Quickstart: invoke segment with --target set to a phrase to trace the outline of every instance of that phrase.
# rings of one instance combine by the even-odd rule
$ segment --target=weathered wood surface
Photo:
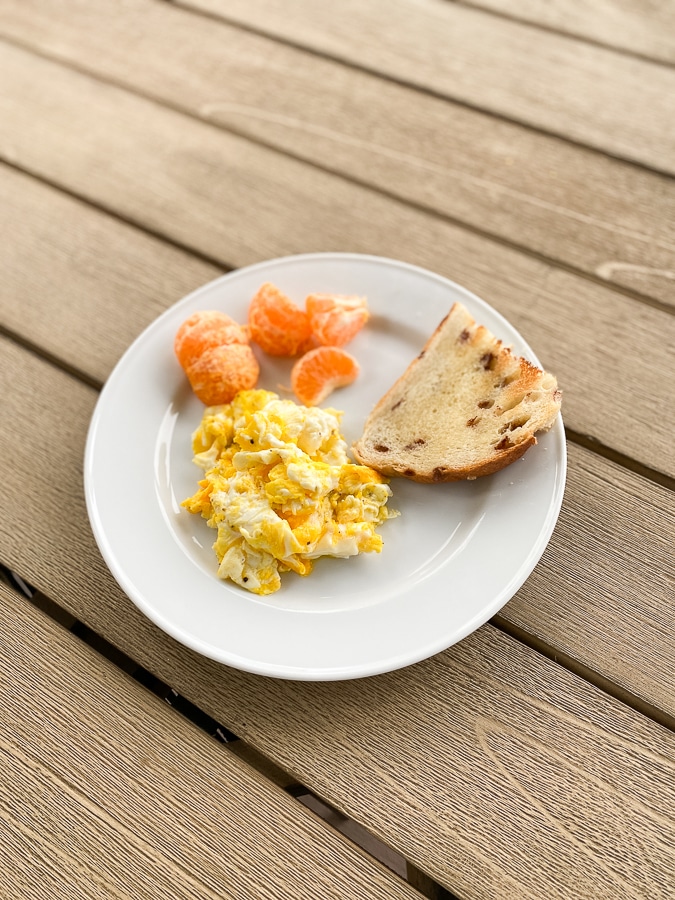
[[[306,1],[128,0],[123,4],[0,0],[0,269],[0,413],[0,481],[3,485],[0,560],[271,760],[287,778],[296,778],[459,896],[476,898],[671,897],[675,891],[675,738],[675,702],[673,492],[573,442],[564,508],[548,549],[528,581],[494,621],[454,647],[413,667],[356,683],[310,684],[263,679],[215,664],[175,643],[143,617],[117,587],[98,553],[88,524],[82,489],[83,444],[99,386],[132,339],[163,309],[223,270],[287,253],[340,249],[399,257],[464,283],[510,318],[562,382],[566,426],[605,445],[601,451],[667,485],[675,473],[669,363],[675,355],[675,227],[673,70],[667,6],[643,16],[633,0],[606,0],[582,11],[579,0],[453,3],[429,0],[313,5]],[[266,882],[260,847],[293,847],[291,882],[324,896],[362,895],[363,872],[375,886],[369,897],[410,891],[302,811],[268,781],[156,703],[28,606],[3,592],[0,607],[0,749],[9,778],[1,783],[0,855],[17,861],[5,888],[15,896],[57,896],[63,872],[94,897],[99,886],[121,895],[120,878],[166,897],[178,872],[184,896],[211,896],[231,874],[246,886],[237,896],[289,896],[286,868]],[[26,869],[25,844],[32,841],[46,870],[42,883]],[[151,737],[160,751],[138,775],[130,771]],[[213,782],[220,799],[216,819],[199,799]],[[178,794],[170,775],[191,759]],[[111,850],[106,860],[95,854],[95,839]],[[188,858],[176,840],[191,831]],[[101,750],[107,765],[86,765]],[[641,15],[628,40],[621,32]],[[142,884],[140,870],[159,874]]]
[[[570,449],[569,483],[562,518],[544,558],[514,600],[503,609],[502,616],[558,650],[675,718],[675,648],[666,635],[672,633],[675,616],[672,601],[673,571],[671,523],[675,512],[674,494],[572,445]],[[129,605],[115,589],[101,610],[98,596],[111,591],[112,581],[101,559],[89,529],[82,488],[82,460],[88,423],[97,393],[8,342],[1,341],[0,382],[4,428],[0,435],[1,473],[7,511],[0,525],[0,560],[11,566],[95,629],[107,631]],[[50,438],[45,463],[51,475],[47,481],[26,479],[25,449],[35,440],[36,421]],[[132,641],[134,659],[139,647],[131,633],[123,639]],[[39,537],[32,511],[40,509]],[[128,624],[123,630],[136,631],[140,626]],[[584,547],[579,544],[579,533],[584,533]],[[52,561],[57,555],[61,562],[56,568]],[[116,633],[112,643],[124,638]]]
[[[73,66],[344,175],[591,275],[675,306],[675,187],[670,179],[566,141],[560,140],[313,54],[155,0],[131,0],[114,6],[101,0],[70,0],[66,14],[55,15],[52,0],[33,0],[20,4],[0,0],[0,34]],[[126,53],[128,34],[134,34],[134,54]]]
[[[2,439],[3,481],[11,518],[3,523],[0,557],[29,577],[59,603],[253,745],[442,883],[470,896],[570,897],[575,887],[583,897],[638,896],[649,889],[666,898],[675,881],[668,846],[675,838],[672,818],[675,751],[673,735],[488,625],[460,644],[420,665],[365,681],[324,684],[281,682],[229,670],[182,648],[149,623],[117,589],[96,552],[86,519],[80,477],[83,439],[96,392],[5,341],[2,354],[3,368],[23,373],[4,418],[9,427]],[[33,484],[18,461],[5,471],[34,427],[25,415],[26,402],[40,396],[42,405],[33,412],[51,438],[41,465],[51,474],[47,484]]]
[[[498,618],[525,631],[531,643],[535,638],[636,696],[666,711],[671,725],[675,725],[675,681],[671,674],[667,705],[658,699],[653,686],[667,680],[666,668],[675,671],[675,653],[670,652],[675,625],[675,498],[672,493],[589,452],[570,447],[570,469],[565,500],[554,538],[531,577]]]
[[[35,508],[32,491],[23,476],[22,509],[17,511],[18,472],[10,486],[10,509],[18,512],[2,539],[1,558],[28,568],[41,587],[89,624],[208,711],[437,879],[471,896],[484,897],[514,893],[524,897],[569,897],[574,886],[585,896],[639,896],[639,891],[656,885],[656,896],[667,896],[675,877],[666,848],[675,837],[671,817],[675,746],[672,734],[647,721],[515,641],[487,627],[449,651],[409,669],[357,683],[297,684],[250,676],[216,665],[178,646],[143,618],[114,586],[92,546],[77,480],[85,418],[76,407],[93,399],[94,392],[62,374],[52,373],[43,400],[61,414],[51,430],[55,448],[73,447],[62,461],[46,453],[54,487],[40,493],[41,516],[26,536],[25,508]],[[47,365],[31,359],[24,367],[27,379]],[[622,821],[619,831],[598,826],[609,815]],[[581,871],[573,865],[581,853],[585,862]],[[12,420],[12,433],[21,436]]]
[[[609,49],[443,0],[377,0],[366,4],[356,0],[317,6],[310,0],[265,0],[252,4],[244,0],[181,0],[181,6],[203,10],[278,38],[487,111],[671,174],[675,171],[674,69],[645,60],[632,58]]]
[[[219,898],[364,898],[420,898],[419,894],[321,823],[299,804],[81,642],[0,583],[0,821],[1,895],[13,900],[63,897],[215,900]]]
[[[467,0],[467,5],[486,9],[514,18],[648,58],[671,64],[675,62],[675,6],[668,0],[646,3],[641,0],[595,0],[591,3],[584,0],[491,0]]]
[[[0,163],[0,264],[5,291],[0,292],[0,326],[95,383],[102,384],[130,341],[173,302],[224,272],[219,268],[91,206]]]
[[[672,443],[675,415],[662,365],[675,351],[675,317],[445,221],[300,162],[14,48],[7,47],[0,60],[0,77],[5,78],[4,120],[7,127],[0,135],[0,158],[13,158],[26,168],[143,227],[178,242],[225,265],[239,266],[270,257],[315,250],[342,249],[391,256],[431,268],[472,289],[510,318],[536,350],[543,363],[555,372],[565,393],[566,425],[650,466],[675,477]]]

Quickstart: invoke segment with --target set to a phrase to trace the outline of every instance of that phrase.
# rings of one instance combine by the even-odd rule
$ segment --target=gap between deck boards
[[[648,481],[675,492],[675,479],[665,473],[647,466],[635,459],[617,451],[592,437],[565,426],[565,436],[569,442],[588,450],[598,456],[616,464],[644,478]],[[0,334],[8,338],[29,352],[90,387],[100,392],[104,384],[51,353],[0,324]]]
[[[78,64],[29,45],[20,40],[2,35],[1,41],[98,82],[124,91],[145,101],[246,141],[308,166],[313,169],[341,179],[347,183],[374,193],[438,220],[463,229],[470,233],[598,285],[615,291],[621,295],[674,316],[675,307],[657,298],[552,257],[503,236],[437,210],[432,207],[374,185],[344,171],[305,157],[237,128],[200,116],[188,108],[129,85],[113,77],[106,77]],[[179,249],[189,252],[202,261],[222,267],[227,271],[235,267],[201,252],[198,248],[184,244],[135,220],[126,217],[110,207],[89,200],[75,191],[37,173],[15,161],[0,157],[0,162],[94,208],[102,211]],[[670,178],[671,174],[611,153],[597,149],[563,136],[550,133],[529,124],[490,113],[517,126],[606,156],[627,165]],[[473,109],[485,115],[485,110],[439,94],[438,99]],[[163,0],[198,15],[211,16],[211,14],[170,0]],[[433,95],[431,91],[400,81],[405,88]],[[361,69],[355,64],[327,57],[343,67]],[[269,37],[261,32],[231,22],[243,30]],[[297,49],[319,56],[323,55],[299,45]],[[368,74],[388,78],[365,69]],[[227,21],[216,15],[216,21]]]
[[[463,108],[491,116],[496,119],[569,144],[602,153],[607,157],[662,176],[672,178],[672,171],[624,156],[617,152],[598,148],[591,144],[533,123],[455,96],[450,96],[442,91],[413,82],[389,72],[383,72],[351,59],[346,59],[338,54],[316,48],[234,18],[229,18],[221,13],[197,7],[181,0],[161,0],[182,10],[269,40],[317,57],[415,91],[426,96],[452,103]],[[550,29],[543,29],[557,36],[589,44],[614,53],[671,69],[671,65],[646,57],[640,57],[627,53],[612,46],[607,47],[578,36]],[[488,15],[495,15],[492,11],[470,4],[460,4],[469,9]],[[538,25],[503,16],[503,19],[539,29]]]
[[[579,31],[566,30],[534,19],[529,19],[524,16],[487,6],[479,2],[471,2],[471,0],[444,0],[471,9],[504,20],[537,29],[546,33],[579,41],[594,47],[611,51],[620,55],[669,68],[673,68],[673,63],[652,55],[628,48],[628,47],[595,38]],[[178,0],[162,0],[173,4],[183,6]]]
[[[430,900],[459,900],[456,897],[359,824],[345,816],[316,794],[179,693],[136,662],[0,562],[0,579],[42,612],[82,641],[219,743],[225,744],[229,750],[324,821],[327,826],[336,830],[397,875],[407,881]]]

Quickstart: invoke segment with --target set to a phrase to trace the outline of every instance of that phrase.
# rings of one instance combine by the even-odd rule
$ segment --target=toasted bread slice
[[[462,305],[456,302],[416,359],[373,409],[365,424],[363,435],[351,448],[357,460],[388,476],[403,476],[419,482],[440,482],[470,479],[494,473],[518,459],[537,441],[534,433],[550,429],[561,407],[561,395],[554,376],[517,357],[483,326],[478,325]]]

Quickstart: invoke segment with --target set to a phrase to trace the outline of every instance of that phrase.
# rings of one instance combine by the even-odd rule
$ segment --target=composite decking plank
[[[672,174],[675,145],[672,98],[675,94],[675,70],[528,24],[495,16],[482,10],[440,0],[376,0],[367,4],[354,0],[322,5],[318,10],[311,0],[264,0],[253,5],[243,0],[181,0],[181,5],[200,10],[400,81],[639,163]]]
[[[596,0],[592,4],[582,0],[556,0],[555,4],[547,0],[468,0],[467,5],[482,8],[587,40],[669,64],[675,63],[675,7],[669,2],[651,3],[647,6],[640,0]]]
[[[0,756],[4,776],[0,780],[0,823],[0,850],[3,862],[2,896],[17,898],[92,897],[205,900],[220,898],[307,898],[341,897],[417,898],[418,893],[324,825],[271,783],[41,612],[0,583]]]
[[[674,628],[672,533],[675,500],[674,493],[586,450],[569,444],[568,484],[560,519],[547,550],[526,583],[500,613],[500,618],[579,663],[671,717],[675,716],[675,689],[672,677],[675,660],[672,642],[667,638]],[[45,592],[71,596],[71,588],[88,593],[92,590],[87,572],[110,584],[88,528],[81,529],[80,518],[87,517],[81,486],[81,460],[88,421],[97,394],[62,373],[53,382],[60,390],[52,397],[51,367],[9,342],[3,342],[4,365],[0,372],[5,395],[3,416],[7,426],[1,445],[8,512],[3,526],[0,559],[29,573],[33,568],[48,580]],[[35,486],[26,494],[23,455],[33,436],[32,419],[24,414],[36,378],[39,396],[46,395],[37,417],[61,444],[72,448],[69,454],[53,459],[54,477],[42,501]],[[44,552],[31,544],[32,525],[24,510],[42,506]],[[63,544],[74,564],[63,571],[52,571],[47,563]],[[75,568],[77,559],[88,559],[84,569]],[[579,547],[579,533],[586,535]]]
[[[675,347],[675,317],[562,269],[543,262],[405,204],[198,121],[14,48],[0,57],[0,73],[7,75],[5,98],[6,132],[0,133],[0,159],[12,152],[25,168],[137,224],[227,266],[238,266],[292,253],[337,249],[394,257],[437,271],[473,290],[510,319],[536,351],[544,366],[554,371],[565,394],[564,417],[570,428],[667,475],[675,475],[672,440],[675,413],[662,367]],[[6,227],[14,239],[14,217],[7,207]],[[96,292],[90,299],[93,306],[100,300]]]
[[[271,146],[337,172],[600,279],[622,286],[674,306],[673,261],[675,254],[675,184],[672,179],[420,91],[157,0],[130,0],[114,7],[102,0],[69,0],[67,15],[54,15],[52,0],[32,0],[22,4],[0,2],[0,33],[43,54]],[[133,35],[134,53],[127,53],[129,35]]]
[[[2,537],[1,557],[51,590],[52,596],[187,696],[331,803],[459,895],[480,898],[502,896],[567,898],[574,892],[599,898],[648,895],[667,898],[675,882],[671,845],[675,839],[675,737],[669,732],[489,625],[432,659],[387,675],[349,682],[319,683],[280,681],[235,671],[192,653],[156,629],[116,589],[94,550],[81,502],[77,509],[64,489],[60,471],[53,471],[56,497],[42,496],[41,540],[20,534],[22,515],[12,528],[21,544],[18,555]],[[37,741],[43,753],[52,754],[63,738],[61,717],[53,712],[40,722],[22,720],[3,697],[2,712],[16,722],[23,748]],[[180,757],[184,744],[171,738],[171,753],[154,753],[147,764],[173,780],[179,771],[185,804],[195,805],[195,791],[186,783]],[[95,393],[64,374],[53,374],[51,402],[60,399],[55,392]],[[96,767],[79,758],[78,778],[104,779],[110,766]],[[143,794],[142,823],[156,814],[155,792],[138,785]],[[50,644],[34,652],[43,665],[61,670],[59,659]],[[122,786],[131,777],[136,761],[124,754]],[[60,511],[60,530],[50,527],[53,505]],[[133,727],[137,714],[135,703],[122,713]],[[208,780],[225,781],[221,769],[204,771]],[[66,723],[81,733],[80,712]],[[75,402],[57,406],[74,418]],[[162,808],[161,821],[175,820],[171,810]],[[49,553],[50,543],[59,547],[58,564]],[[55,446],[67,446],[61,434],[54,435]],[[101,698],[92,690],[91,701],[99,710]],[[33,691],[35,667],[24,690]],[[9,639],[10,626],[3,630],[3,647]],[[217,845],[209,864],[222,856]],[[80,544],[73,557],[67,544]],[[219,842],[222,828],[210,828]]]

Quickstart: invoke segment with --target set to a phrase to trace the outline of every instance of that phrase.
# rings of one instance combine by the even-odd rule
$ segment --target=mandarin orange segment
[[[271,283],[264,283],[250,302],[248,322],[251,338],[267,353],[274,356],[294,356],[305,351],[311,344],[312,335],[307,313],[303,310]]]
[[[358,333],[368,320],[369,314],[366,298],[358,296],[345,296],[330,294],[311,294],[306,299],[306,308],[312,333],[318,342],[323,345],[342,346],[349,342]]]
[[[232,343],[209,348],[186,368],[187,377],[195,394],[207,406],[212,406],[229,403],[238,391],[252,389],[256,385],[259,375],[259,364],[249,344]]]
[[[205,351],[224,344],[248,344],[248,336],[245,330],[229,316],[222,312],[211,310],[196,312],[186,319],[179,328],[174,341],[174,350],[181,366],[185,369],[199,357]]]
[[[306,406],[317,406],[336,388],[350,384],[356,379],[360,371],[360,366],[356,359],[346,351],[338,347],[321,346],[307,352],[297,360],[291,371],[291,386],[297,398]]]

